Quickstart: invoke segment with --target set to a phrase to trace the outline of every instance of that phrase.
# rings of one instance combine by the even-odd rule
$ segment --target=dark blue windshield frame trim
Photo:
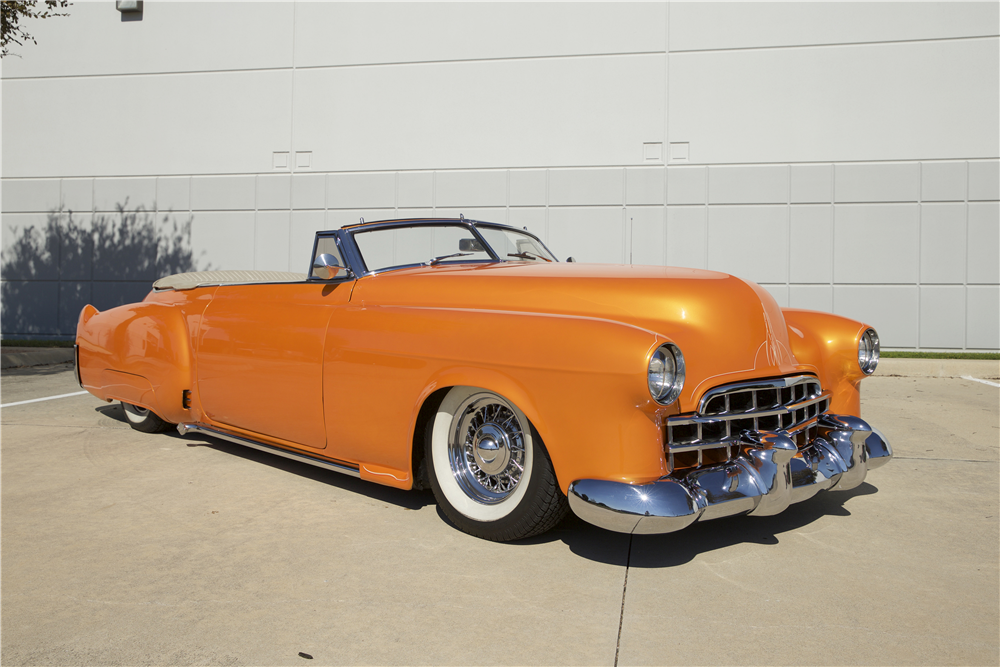
[[[373,271],[368,269],[354,238],[354,234],[380,229],[402,228],[422,226],[460,226],[469,229],[477,240],[481,242],[491,257],[491,260],[470,260],[474,263],[510,262],[514,260],[500,258],[479,230],[479,226],[513,231],[531,237],[557,261],[556,257],[537,236],[527,231],[506,224],[462,219],[416,219],[380,221],[349,226],[342,229],[316,232],[308,273],[310,280],[317,281],[321,280],[312,277],[312,262],[315,257],[318,239],[333,237],[337,239],[337,245],[345,262],[354,274],[358,277],[426,265],[422,263],[393,266]],[[463,262],[460,258],[454,262]]]

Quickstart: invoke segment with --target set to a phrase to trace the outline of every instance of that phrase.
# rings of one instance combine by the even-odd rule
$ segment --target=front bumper
[[[739,438],[740,454],[725,463],[693,470],[682,477],[667,476],[648,484],[636,485],[606,480],[584,479],[573,482],[569,488],[569,506],[581,519],[605,529],[623,533],[656,534],[677,531],[698,521],[742,514],[765,516],[780,513],[792,503],[804,501],[822,490],[847,490],[860,486],[868,471],[884,465],[892,456],[891,447],[883,434],[858,417],[825,414],[819,418],[819,436],[800,450],[785,432],[744,431]]]

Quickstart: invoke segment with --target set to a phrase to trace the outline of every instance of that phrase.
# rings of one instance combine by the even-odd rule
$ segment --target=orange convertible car
[[[461,218],[367,223],[316,233],[309,274],[245,271],[187,273],[160,279],[143,302],[99,312],[89,304],[81,313],[77,336],[77,368],[81,385],[100,399],[122,401],[130,425],[139,430],[206,434],[401,489],[430,487],[449,520],[470,534],[493,540],[514,540],[547,531],[570,510],[588,522],[619,532],[666,533],[702,520],[739,514],[772,515],[823,490],[851,489],[893,455],[885,437],[859,417],[859,383],[876,369],[880,348],[875,330],[859,322],[820,312],[780,308],[765,289],[730,275],[693,269],[560,263],[537,237],[512,227]]]

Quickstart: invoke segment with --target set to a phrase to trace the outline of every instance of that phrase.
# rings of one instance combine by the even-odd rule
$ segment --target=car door
[[[219,287],[201,321],[196,350],[198,386],[201,402],[207,416],[218,425],[265,436],[302,447],[320,450],[327,446],[323,401],[323,365],[326,335],[331,318],[349,302],[353,281],[335,283],[306,283],[236,285]]]

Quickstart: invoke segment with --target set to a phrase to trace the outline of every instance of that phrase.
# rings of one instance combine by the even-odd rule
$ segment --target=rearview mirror
[[[476,239],[468,238],[470,239],[460,239],[459,244],[459,252],[482,252],[485,250],[481,242]]]
[[[332,279],[344,272],[350,273],[349,270],[342,266],[337,258],[333,255],[324,252],[316,257],[313,264],[313,277],[326,280]]]

